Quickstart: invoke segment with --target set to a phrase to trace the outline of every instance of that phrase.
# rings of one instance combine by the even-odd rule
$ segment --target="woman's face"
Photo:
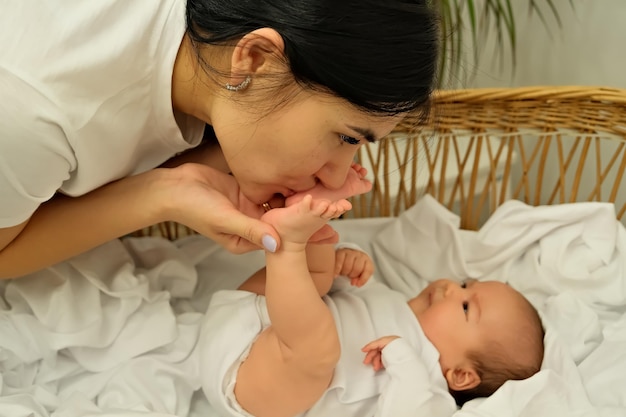
[[[231,172],[237,179],[244,194],[251,200],[257,203],[268,201],[274,194],[290,195],[295,192],[310,189],[318,182],[331,189],[340,187],[344,182],[357,150],[365,143],[379,139],[388,134],[400,120],[400,116],[388,117],[377,117],[355,109],[343,100],[318,93],[303,92],[287,104],[264,116],[262,111],[246,111],[244,101],[223,100],[212,115],[213,127]]]

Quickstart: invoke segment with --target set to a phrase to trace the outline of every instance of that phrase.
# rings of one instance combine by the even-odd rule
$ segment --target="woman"
[[[0,278],[17,277],[68,258],[102,243],[151,224],[169,220],[185,224],[237,253],[260,247],[275,251],[279,243],[275,229],[257,219],[263,212],[261,205],[277,195],[284,197],[320,185],[334,190],[343,184],[358,146],[387,135],[407,112],[426,110],[434,77],[438,47],[438,27],[427,0],[273,0],[236,1],[214,0],[104,0],[93,2],[74,0],[5,2],[0,18],[0,92]]]

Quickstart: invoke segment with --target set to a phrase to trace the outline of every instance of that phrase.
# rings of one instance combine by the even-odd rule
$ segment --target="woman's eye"
[[[340,133],[340,138],[342,141],[351,145],[358,145],[360,142],[360,140],[356,138],[341,134]]]

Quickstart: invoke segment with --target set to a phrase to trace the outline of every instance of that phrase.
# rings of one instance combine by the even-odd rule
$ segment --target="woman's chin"
[[[263,203],[267,202],[274,198],[276,194],[282,195],[281,193],[277,193],[275,190],[269,189],[266,190],[258,186],[248,187],[241,186],[241,192],[252,202],[259,205]]]

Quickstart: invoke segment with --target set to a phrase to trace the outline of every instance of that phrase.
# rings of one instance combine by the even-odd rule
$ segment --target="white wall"
[[[626,88],[626,0],[573,0],[574,10],[570,5],[570,0],[553,0],[561,15],[562,29],[558,27],[549,10],[545,7],[544,14],[551,28],[548,33],[538,15],[529,16],[528,9],[529,0],[514,0],[518,42],[517,65],[513,74],[510,59],[506,56],[502,68],[499,60],[494,59],[495,36],[490,32],[478,65],[474,68],[473,58],[469,54],[464,61],[466,72],[471,72],[473,67],[476,71],[475,77],[450,86],[454,87],[492,87],[546,85],[599,85]],[[535,0],[539,3],[545,3],[545,0]],[[470,40],[469,33],[464,39]]]

